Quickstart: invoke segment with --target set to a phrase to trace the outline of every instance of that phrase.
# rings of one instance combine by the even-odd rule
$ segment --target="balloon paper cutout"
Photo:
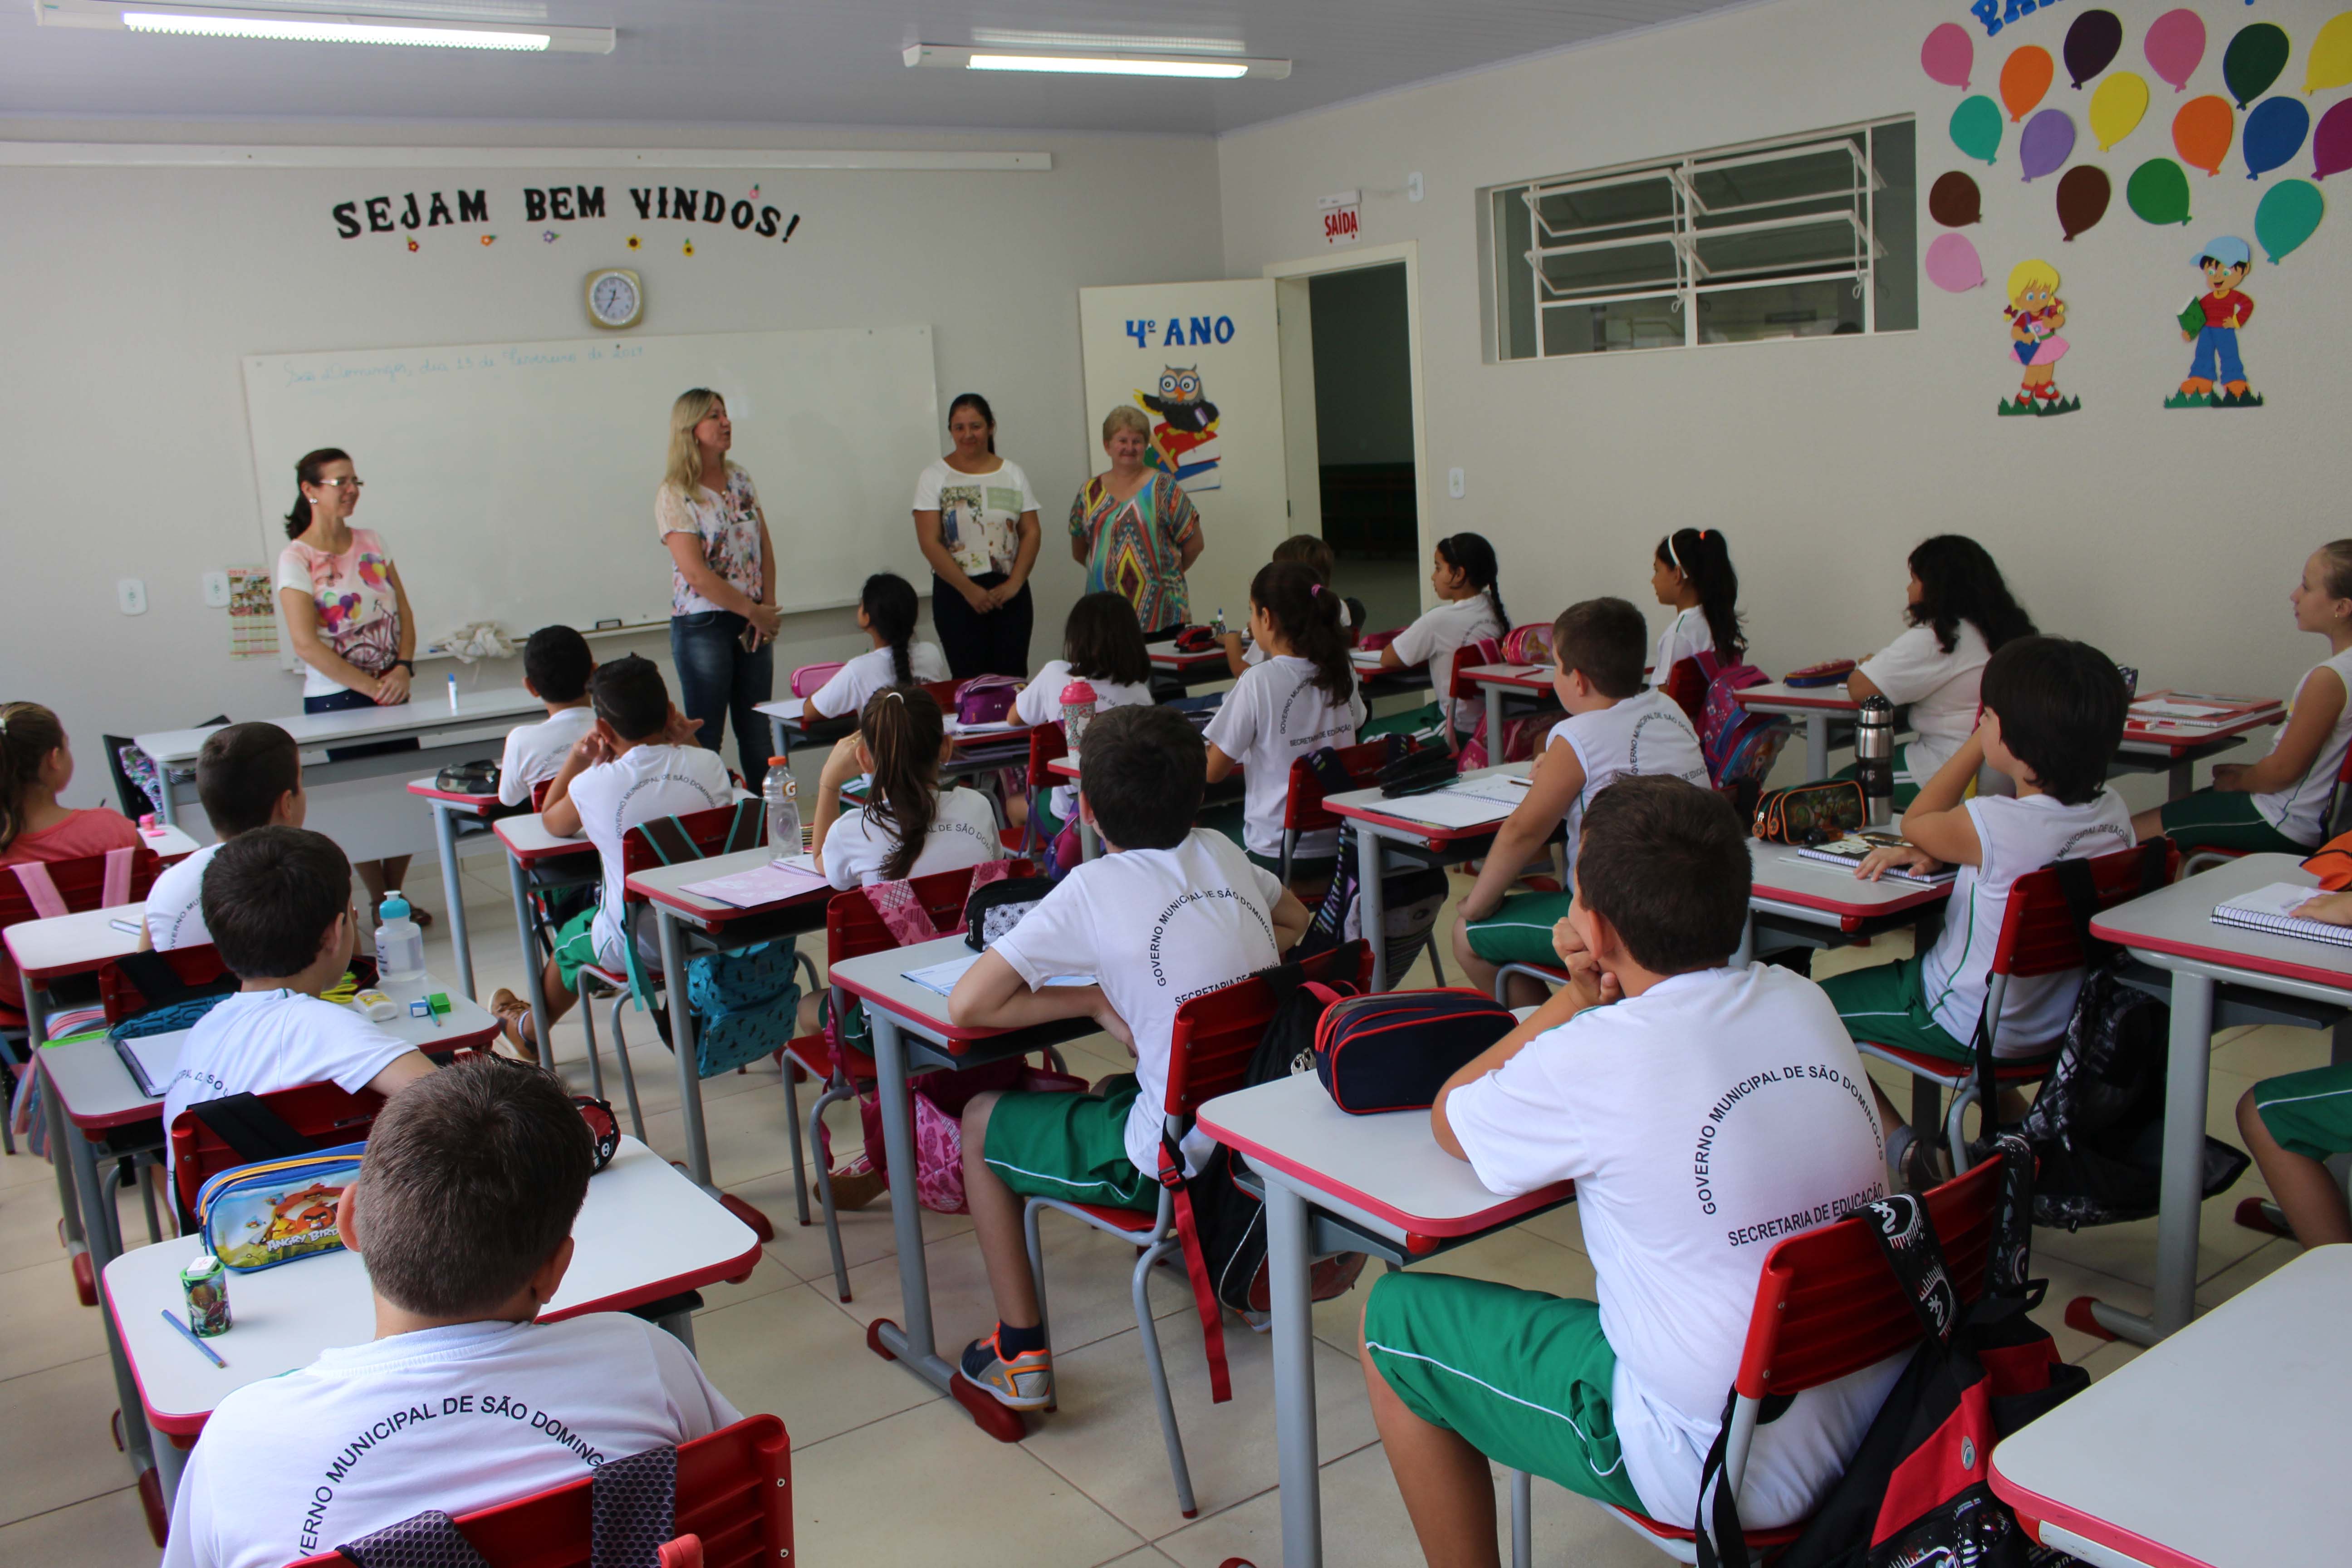
[[[2054,79],[2055,66],[2048,51],[2037,46],[2027,45],[2013,50],[2002,68],[2000,90],[2012,122],[2021,120],[2040,103]]]
[[[2275,24],[2265,22],[2247,26],[2233,37],[2225,53],[2223,67],[2224,79],[2241,110],[2268,90],[2284,70],[2291,47],[2286,33]]]
[[[2112,11],[2093,8],[2078,15],[2069,30],[2063,49],[2073,88],[2079,90],[2084,83],[2107,68],[2118,54],[2123,37],[2123,23]]]
[[[1975,95],[1964,100],[1952,113],[1949,129],[1955,146],[1970,159],[1979,159],[1990,164],[1995,163],[2004,127],[2000,109],[1989,96]]]
[[[2321,28],[2313,42],[2303,89],[2306,94],[2352,84],[2352,10],[2337,15]]]
[[[2227,100],[2217,95],[2205,95],[2185,103],[2175,118],[2172,139],[2183,161],[2205,171],[2210,176],[2216,175],[2228,154],[2234,133],[2235,117]]]
[[[2189,183],[2179,165],[2169,159],[2158,158],[2147,161],[2136,169],[2126,184],[2126,201],[2136,215],[2151,225],[2188,224],[2190,220]]]
[[[1967,90],[1973,65],[1973,43],[1968,32],[1957,23],[1948,22],[1936,26],[1924,41],[1920,61],[1927,75],[1936,82]]]
[[[2180,92],[2201,61],[2206,47],[2205,25],[2200,15],[2184,7],[2160,16],[2151,26],[2143,47],[2147,59],[2158,77]]]
[[[2310,111],[2301,100],[2283,96],[2262,100],[2247,119],[2240,146],[2252,180],[2287,163],[2300,153],[2310,130]]]
[[[1958,294],[1985,284],[1980,257],[1969,238],[1955,232],[1939,236],[1927,247],[1924,268],[1930,281],[1945,290]]]
[[[2255,216],[2255,237],[2265,251],[2270,263],[2275,265],[2303,244],[2315,230],[2325,215],[2325,198],[2315,186],[2302,180],[2285,180],[2267,190]]]
[[[2144,78],[2126,70],[2110,76],[2093,92],[2089,109],[2089,120],[2093,133],[2104,152],[2111,149],[2134,132],[2145,115],[2149,100],[2149,89]]]
[[[1936,222],[1947,227],[1956,228],[1979,222],[1981,217],[1981,195],[1976,182],[1967,173],[1953,171],[1939,176],[1931,188],[1928,199],[1930,215]]]
[[[2336,103],[2323,115],[2312,138],[2312,147],[2315,164],[2313,179],[2319,179],[2352,167],[2352,98]]]
[[[2053,108],[2038,111],[2027,124],[2020,141],[2020,153],[2023,179],[2027,182],[2062,168],[2074,151],[2076,133],[2072,118],[2063,110]]]
[[[2068,171],[2059,183],[2056,195],[2056,211],[2066,242],[2097,225],[2104,216],[2112,198],[2111,182],[2105,169],[2095,164],[2083,164]]]

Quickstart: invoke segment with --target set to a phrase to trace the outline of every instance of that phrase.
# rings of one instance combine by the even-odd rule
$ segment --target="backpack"
[[[1695,720],[1710,778],[1718,788],[1751,783],[1760,786],[1794,730],[1786,717],[1749,713],[1736,699],[1736,691],[1768,683],[1766,675],[1753,664],[1723,665],[1711,650],[1694,657],[1706,683],[1704,698]]]
[[[1444,869],[1434,867],[1409,867],[1388,872],[1383,879],[1383,933],[1389,974],[1402,975],[1432,938],[1448,890]],[[1293,956],[1304,959],[1364,937],[1360,912],[1360,868],[1352,823],[1341,822],[1334,876]]]
[[[1503,661],[1517,665],[1548,664],[1552,661],[1552,626],[1548,623],[1528,623],[1511,629],[1502,639],[1501,653]]]
[[[1012,711],[1020,683],[1010,677],[998,674],[983,674],[965,679],[954,688],[952,715],[961,725],[1003,722]]]
[[[976,876],[965,907],[963,934],[966,944],[976,952],[983,952],[1007,933],[1054,889],[1050,877],[1000,875],[984,882]]]
[[[1503,763],[1531,760],[1541,748],[1549,731],[1562,717],[1557,710],[1504,721],[1503,755],[1497,759],[1491,754],[1483,714],[1471,738],[1464,742],[1460,757],[1460,770],[1468,772]]]
[[[1989,1460],[1997,1443],[2089,1385],[2089,1373],[2063,1361],[2050,1334],[2026,1316],[2040,1302],[2047,1282],[2028,1279],[2033,1161],[2022,1139],[2000,1138],[2001,1194],[1983,1295],[1970,1307],[1959,1302],[1924,1199],[1907,1193],[1856,1209],[1915,1307],[1925,1333],[1842,1477],[1779,1563],[1780,1568],[1906,1568],[1932,1563],[1969,1564],[1970,1568],[2024,1568],[2042,1557],[2014,1514],[1989,1488]],[[1744,1568],[1748,1561],[1734,1497],[1719,1485],[1729,1427],[1729,1405],[1724,1426],[1708,1456],[1700,1483],[1698,1560],[1703,1568]],[[1714,1489],[1712,1540],[1708,1529],[1709,1487]]]
[[[696,1068],[698,1078],[712,1078],[773,1053],[780,1043],[794,1036],[801,991],[795,976],[796,948],[791,937],[731,950],[691,954],[684,963],[687,1000],[695,1016]],[[705,858],[680,819],[673,815],[637,825],[664,864],[673,865]],[[757,847],[763,837],[762,802],[740,800],[721,855]],[[641,1007],[652,991],[633,933],[624,942],[634,991]],[[654,1008],[657,1029],[672,1049],[666,1008]]]

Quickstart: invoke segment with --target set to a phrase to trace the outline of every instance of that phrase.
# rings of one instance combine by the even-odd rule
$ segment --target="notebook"
[[[2210,918],[2216,923],[2273,934],[2317,941],[2339,947],[2352,948],[2352,927],[2341,927],[2294,916],[2291,911],[2322,894],[2324,889],[2303,884],[2275,883],[2225,901],[2215,908]]]
[[[1893,833],[1869,832],[1848,836],[1816,846],[1800,847],[1799,857],[1855,868],[1875,848],[1906,845],[1906,841]],[[1940,886],[1956,880],[1957,867],[1926,873],[1904,868],[1888,868],[1882,877],[1924,886]]]
[[[804,868],[773,862],[765,866],[680,887],[680,892],[742,910],[770,904],[829,888],[827,879]],[[806,857],[792,857],[794,861]]]
[[[113,1047],[135,1082],[151,1098],[161,1099],[174,1075],[187,1031],[183,1030],[127,1039],[113,1038]]]
[[[950,996],[958,981],[980,960],[981,954],[972,953],[913,971],[902,972],[902,977],[942,997]],[[1089,975],[1057,975],[1049,977],[1045,984],[1048,986],[1083,986],[1096,984],[1096,977]]]

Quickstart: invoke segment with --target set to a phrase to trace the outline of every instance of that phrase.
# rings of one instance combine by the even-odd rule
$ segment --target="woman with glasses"
[[[349,526],[362,485],[347,453],[333,447],[308,452],[297,462],[298,495],[284,521],[289,542],[278,558],[275,583],[293,648],[305,665],[304,712],[320,713],[400,704],[409,701],[415,639],[415,621],[398,572],[378,533]],[[373,901],[380,901],[388,889],[402,888],[409,856],[354,864]],[[330,761],[418,747],[413,739],[329,750]],[[413,910],[418,924],[431,923],[426,910]]]

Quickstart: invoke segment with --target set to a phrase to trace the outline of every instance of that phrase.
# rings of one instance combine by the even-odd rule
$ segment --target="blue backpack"
[[[794,1035],[801,988],[795,978],[797,953],[794,940],[786,938],[733,950],[693,954],[685,960],[683,980],[688,1005],[694,1016],[698,1077],[707,1079],[777,1052]],[[705,858],[680,818],[670,816],[646,821],[638,827],[665,865],[674,865]],[[721,855],[758,847],[764,839],[761,801],[740,800]],[[626,948],[633,993],[639,1008],[645,1007],[654,990],[631,934]],[[656,1023],[668,1044],[667,1014],[656,1007]]]
[[[1751,713],[1736,701],[1735,691],[1767,683],[1765,673],[1749,664],[1725,665],[1709,650],[1693,656],[1706,686],[1698,717],[1699,739],[1711,780],[1719,790],[1762,783],[1794,731],[1786,717]]]

